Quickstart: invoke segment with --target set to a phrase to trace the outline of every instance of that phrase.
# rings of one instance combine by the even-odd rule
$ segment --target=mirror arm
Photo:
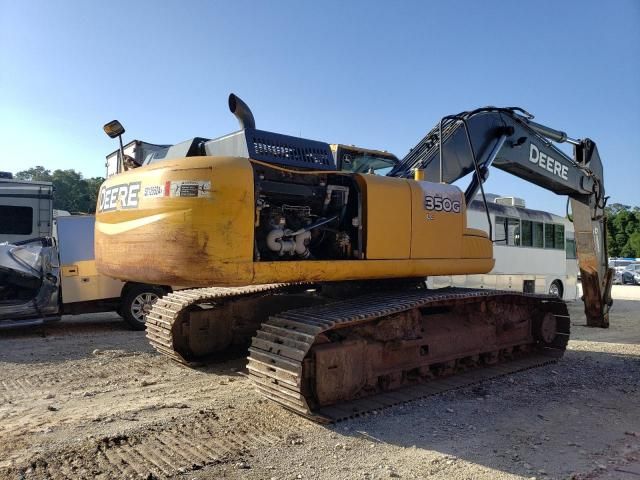
[[[118,173],[120,173],[124,171],[124,151],[122,138],[122,134],[120,134],[119,136],[118,134],[119,144],[119,150]]]

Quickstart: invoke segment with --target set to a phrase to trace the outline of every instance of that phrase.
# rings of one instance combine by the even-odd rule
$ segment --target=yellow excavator
[[[566,133],[541,125],[523,109],[487,107],[444,117],[402,160],[387,152],[294,137],[256,129],[252,112],[240,98],[231,94],[228,107],[240,122],[240,130],[215,139],[197,138],[174,145],[153,145],[138,141],[127,156],[122,147],[123,126],[115,120],[105,125],[105,133],[120,140],[118,172],[100,187],[95,226],[95,256],[100,273],[122,280],[159,285],[184,285],[192,288],[172,292],[148,307],[146,326],[148,340],[158,351],[184,364],[196,365],[223,357],[231,350],[249,347],[248,370],[257,389],[265,396],[306,417],[320,421],[338,420],[407,400],[553,361],[564,353],[568,340],[570,321],[565,303],[553,296],[478,289],[427,289],[427,276],[488,273],[493,267],[492,227],[488,211],[489,233],[466,226],[466,206],[479,194],[486,205],[483,184],[494,166],[570,198],[588,326],[608,327],[612,272],[607,266],[604,208],[606,201],[601,160],[593,140],[570,138]],[[553,143],[572,143],[574,156],[567,155]],[[453,183],[469,183],[464,191]]]

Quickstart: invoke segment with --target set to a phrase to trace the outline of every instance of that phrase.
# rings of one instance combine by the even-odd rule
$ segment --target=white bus
[[[429,287],[436,288],[454,286],[518,291],[529,293],[548,293],[556,295],[565,300],[574,300],[578,298],[578,267],[576,258],[574,230],[573,225],[568,219],[546,212],[524,208],[524,200],[513,197],[498,197],[494,195],[486,195],[493,231],[495,267],[489,274],[433,277],[429,280]],[[483,202],[475,199],[467,210],[468,226],[490,232]]]

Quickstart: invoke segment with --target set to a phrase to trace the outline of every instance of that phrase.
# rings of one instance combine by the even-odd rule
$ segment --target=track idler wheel
[[[547,345],[552,344],[556,337],[557,328],[558,326],[556,316],[550,312],[548,312],[541,318],[534,322],[534,337],[540,342]]]

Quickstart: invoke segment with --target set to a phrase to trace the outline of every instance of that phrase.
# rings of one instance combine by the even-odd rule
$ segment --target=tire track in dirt
[[[57,480],[68,478],[80,479],[87,478],[130,478],[163,479],[187,472],[201,469],[209,465],[241,461],[254,450],[270,447],[284,440],[272,432],[273,426],[235,417],[231,425],[219,419],[218,415],[210,411],[202,410],[188,419],[180,416],[170,424],[146,427],[130,433],[104,438],[98,441],[79,443],[60,451],[50,452],[8,469],[0,469],[0,478],[48,479]]]
[[[112,383],[118,378],[114,376],[114,370],[122,372],[121,376],[130,383],[134,383],[134,378],[142,378],[150,372],[156,377],[163,374],[176,375],[183,374],[182,367],[163,361],[157,357],[131,360],[131,357],[123,358],[119,357],[115,360],[107,359],[100,365],[71,364],[62,369],[57,365],[48,365],[35,374],[28,375],[20,374],[13,378],[7,377],[0,381],[0,404],[31,399],[42,396],[55,389],[56,393],[70,392],[78,389],[78,385],[84,384],[93,389]]]
[[[135,422],[154,422],[171,415],[185,416],[185,412],[196,412],[200,409],[218,404],[217,408],[224,407],[225,401],[218,398],[224,395],[218,382],[206,375],[200,378],[190,379],[181,390],[176,390],[176,384],[180,379],[171,379],[147,388],[141,386],[139,382],[128,385],[114,386],[108,390],[85,396],[79,391],[57,395],[50,400],[44,399],[31,400],[24,405],[14,405],[0,406],[0,435],[11,447],[5,451],[4,459],[0,459],[0,466],[22,461],[26,452],[21,448],[13,448],[12,439],[24,438],[36,432],[47,433],[54,431],[60,436],[65,431],[71,432],[80,425],[84,424],[87,431],[99,431],[106,422],[123,422],[130,427]],[[229,393],[240,390],[246,390],[247,386],[240,382],[225,385],[223,389]],[[207,431],[202,435],[210,435]]]
[[[23,401],[44,396],[53,392],[57,395],[83,390],[101,390],[115,384],[135,385],[138,380],[157,380],[162,377],[183,379],[187,375],[197,382],[206,374],[216,373],[225,375],[229,373],[230,364],[224,361],[215,367],[203,371],[190,369],[173,362],[169,362],[163,357],[157,354],[123,354],[113,350],[103,352],[90,359],[90,363],[84,360],[65,363],[62,369],[60,364],[46,364],[41,366],[35,374],[25,374],[23,368],[5,368],[0,383],[0,407],[4,404]],[[236,372],[240,364],[231,364]],[[237,362],[237,358],[230,358],[231,362]]]
[[[0,381],[0,405],[3,403],[7,403],[13,400],[14,398],[27,397],[33,389],[33,384],[30,379],[9,379]],[[24,386],[25,382],[28,387]]]

